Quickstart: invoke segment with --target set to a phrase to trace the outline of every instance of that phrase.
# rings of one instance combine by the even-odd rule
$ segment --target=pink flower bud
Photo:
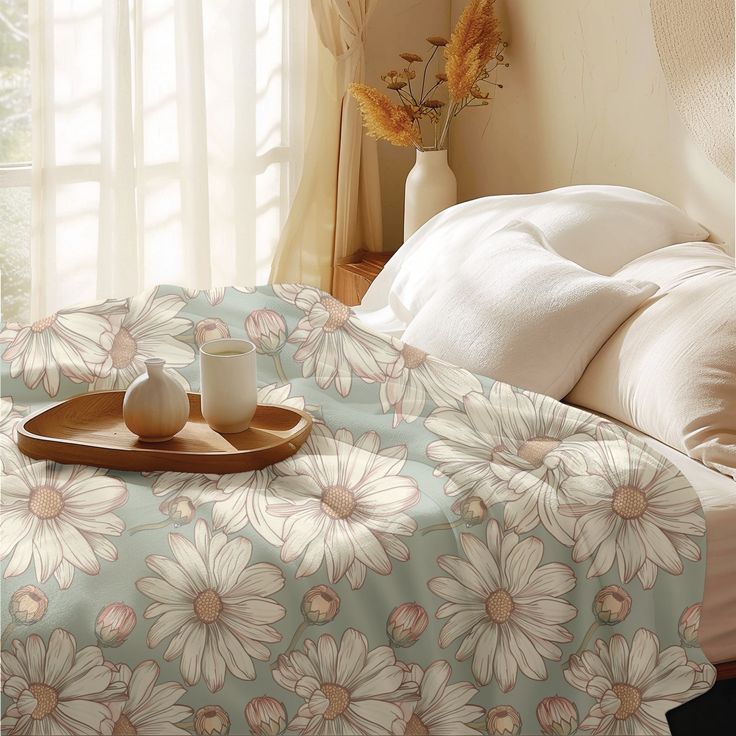
[[[544,736],[569,736],[575,732],[578,726],[578,712],[575,704],[568,699],[560,696],[546,697],[538,703],[536,712],[538,721]]]
[[[681,615],[679,620],[678,629],[681,641],[683,646],[692,647],[698,646],[698,633],[702,606],[699,602],[686,608]]]
[[[245,328],[249,338],[256,346],[257,352],[263,354],[273,354],[279,352],[286,342],[286,325],[282,315],[272,309],[259,309],[252,312],[245,321]]]
[[[408,647],[414,645],[428,625],[428,617],[424,608],[416,603],[404,603],[393,610],[388,617],[386,629],[390,640],[393,645],[399,647]]]
[[[196,515],[196,509],[191,499],[186,496],[177,496],[171,500],[162,503],[160,507],[161,511],[167,514],[172,522],[177,526],[189,525]]]
[[[593,604],[593,612],[600,623],[610,625],[614,625],[623,621],[628,615],[631,609],[632,601],[630,594],[624,589],[616,585],[610,585],[603,588],[596,594]]]
[[[324,585],[321,585],[311,588],[304,594],[301,605],[301,611],[306,621],[312,624],[322,625],[330,622],[335,618],[339,611],[341,602],[339,597],[335,591]]]
[[[20,588],[13,593],[9,605],[9,611],[14,622],[22,624],[32,624],[41,620],[44,616],[47,610],[48,604],[48,598],[40,589],[32,585],[28,585]]]
[[[135,612],[131,607],[123,603],[110,603],[102,609],[96,618],[95,632],[100,645],[110,647],[118,647],[125,641],[136,626],[137,621]]]
[[[283,704],[271,697],[261,696],[249,701],[245,709],[245,717],[253,736],[280,736],[287,728],[287,714]]]
[[[460,505],[460,516],[468,527],[482,523],[486,519],[487,506],[483,500],[477,496],[471,496],[464,499]]]
[[[517,736],[520,734],[522,722],[519,714],[511,705],[502,705],[489,709],[486,715],[486,725],[489,736]]]
[[[218,705],[208,705],[198,709],[194,714],[194,729],[197,736],[228,736],[230,729],[231,721],[226,711]]]
[[[195,341],[198,347],[211,340],[217,339],[221,339],[230,337],[230,331],[226,324],[220,318],[208,318],[200,321],[195,325],[194,332]]]

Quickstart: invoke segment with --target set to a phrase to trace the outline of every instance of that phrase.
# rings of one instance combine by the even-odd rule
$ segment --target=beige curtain
[[[382,249],[382,226],[376,141],[363,136],[361,116],[356,101],[346,92],[349,83],[365,81],[365,35],[367,24],[379,0],[311,0],[312,14],[321,43],[320,48],[310,53],[309,62],[314,67],[306,76],[316,87],[308,92],[308,98],[314,107],[309,118],[310,131],[302,180],[274,260],[271,281],[301,281],[330,289],[333,264],[363,248],[376,251]]]

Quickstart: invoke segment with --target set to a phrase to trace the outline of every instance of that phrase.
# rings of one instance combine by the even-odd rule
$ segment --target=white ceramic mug
[[[257,402],[256,349],[254,344],[246,340],[225,338],[205,342],[200,349],[201,401],[202,414],[209,427],[222,434],[242,432],[248,428],[256,410]]]

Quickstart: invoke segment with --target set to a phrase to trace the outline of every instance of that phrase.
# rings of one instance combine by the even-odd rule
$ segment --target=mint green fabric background
[[[436,563],[442,554],[466,558],[459,543],[460,534],[470,534],[485,542],[486,526],[492,519],[504,526],[504,503],[491,504],[483,522],[466,528],[451,507],[457,499],[444,493],[448,478],[435,472],[439,463],[428,458],[428,446],[439,438],[425,426],[425,420],[437,407],[429,396],[421,417],[394,425],[395,412],[380,405],[380,382],[366,382],[353,372],[347,397],[339,395],[334,382],[322,390],[313,375],[304,375],[306,363],[293,359],[300,344],[287,342],[277,354],[289,385],[289,398],[298,399],[333,433],[347,427],[356,441],[365,431],[378,433],[381,449],[405,445],[407,458],[397,474],[414,480],[421,495],[405,512],[417,524],[414,533],[399,537],[409,548],[409,561],[393,560],[389,576],[367,569],[363,586],[353,590],[347,576],[330,582],[324,559],[314,574],[296,578],[301,557],[288,563],[281,560],[281,548],[264,539],[250,523],[229,538],[244,536],[253,543],[251,563],[269,563],[283,571],[285,587],[269,596],[287,610],[284,617],[273,624],[282,641],[268,645],[272,656],[268,662],[255,661],[256,679],[248,682],[226,672],[223,688],[211,693],[203,679],[191,686],[184,683],[178,658],[168,662],[162,657],[169,639],[150,649],[145,640],[154,619],[145,619],[144,612],[153,601],[135,586],[139,579],[156,576],[144,562],[149,554],[173,558],[168,536],[173,531],[193,540],[196,521],[203,520],[213,528],[213,502],[198,503],[193,520],[176,528],[159,508],[164,498],[151,493],[156,475],[108,471],[127,486],[128,501],[114,512],[127,527],[120,536],[108,536],[117,551],[116,561],[101,560],[97,576],[75,570],[71,585],[62,591],[53,576],[41,583],[32,561],[22,574],[2,580],[3,646],[37,633],[45,640],[59,627],[73,634],[78,649],[97,644],[94,621],[104,605],[123,601],[136,612],[137,625],[120,647],[102,649],[105,660],[134,668],[144,660],[154,660],[160,668],[159,683],[179,682],[186,691],[178,702],[195,710],[207,705],[220,705],[231,717],[231,734],[249,733],[243,709],[256,696],[269,695],[284,704],[291,722],[306,700],[275,682],[271,670],[304,620],[300,608],[304,592],[317,585],[329,586],[340,598],[339,614],[327,625],[307,625],[295,648],[303,649],[305,639],[329,634],[338,642],[348,627],[364,633],[370,650],[387,645],[387,618],[398,605],[414,602],[425,608],[429,623],[413,646],[394,649],[397,660],[426,667],[436,660],[446,661],[452,669],[450,683],[469,683],[479,689],[469,702],[485,710],[501,705],[510,705],[520,714],[522,734],[540,733],[536,707],[546,697],[560,695],[574,703],[581,724],[597,700],[569,684],[563,673],[568,659],[581,645],[595,619],[592,607],[595,595],[606,585],[622,586],[631,598],[631,611],[615,626],[598,625],[585,645],[592,650],[595,640],[621,634],[629,643],[641,627],[657,634],[660,650],[682,644],[677,624],[684,609],[701,601],[704,587],[706,536],[690,536],[702,553],[699,561],[682,559],[683,573],[675,576],[659,568],[654,587],[647,590],[636,577],[624,584],[616,563],[602,576],[587,579],[590,559],[575,564],[569,547],[560,543],[540,524],[519,538],[537,537],[545,545],[541,565],[558,561],[574,570],[575,586],[560,597],[577,608],[577,616],[563,625],[572,635],[572,641],[560,644],[561,660],[545,659],[547,678],[535,681],[519,670],[513,689],[502,693],[496,678],[481,686],[472,671],[472,658],[459,662],[455,656],[462,637],[441,648],[440,631],[447,620],[435,617],[445,600],[428,589],[430,579],[449,576]],[[192,347],[192,362],[177,370],[194,392],[199,389],[194,326],[208,318],[219,318],[227,325],[232,337],[247,338],[244,321],[255,309],[271,309],[283,316],[290,336],[308,316],[304,302],[291,303],[264,286],[251,294],[227,288],[221,301],[212,305],[204,291],[191,298],[177,287],[160,287],[156,296],[175,295],[183,300],[177,316],[190,324],[173,339]],[[12,379],[8,359],[2,359],[2,397],[11,398],[15,409],[25,413],[89,389],[62,376],[58,394],[50,398],[41,385],[30,391],[21,375]],[[12,595],[24,585],[36,585],[49,597],[48,609],[41,620],[28,626],[13,623],[8,613]],[[259,386],[281,383],[272,355],[258,355]],[[485,732],[485,712],[474,711],[473,724],[458,724],[452,733],[466,733],[468,727]],[[697,645],[684,650],[689,661],[699,666],[708,662]],[[681,702],[702,693],[709,685],[703,684],[679,698]],[[7,350],[16,332],[5,327],[2,349]],[[483,393],[487,398],[494,382],[479,377]],[[379,336],[388,350],[399,351],[401,344]],[[160,528],[130,533],[138,525],[160,523]],[[422,529],[444,523],[451,527],[422,534]],[[186,730],[196,733],[191,717],[182,722]],[[6,693],[3,698],[3,714],[13,702]],[[191,478],[192,488],[207,480]],[[590,418],[596,427],[602,420]]]

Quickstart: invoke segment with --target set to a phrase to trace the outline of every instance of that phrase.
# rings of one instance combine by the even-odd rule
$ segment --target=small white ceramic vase
[[[145,360],[146,372],[137,377],[130,385],[126,391],[123,403],[123,416],[126,426],[144,442],[162,442],[170,439],[184,427],[189,415],[189,400],[185,390],[165,369],[165,361],[159,357]]]
[[[407,176],[405,187],[404,228],[404,242],[408,239],[414,232],[437,213],[457,203],[457,183],[456,178],[448,163],[446,149],[436,151],[417,151],[415,164]]]

